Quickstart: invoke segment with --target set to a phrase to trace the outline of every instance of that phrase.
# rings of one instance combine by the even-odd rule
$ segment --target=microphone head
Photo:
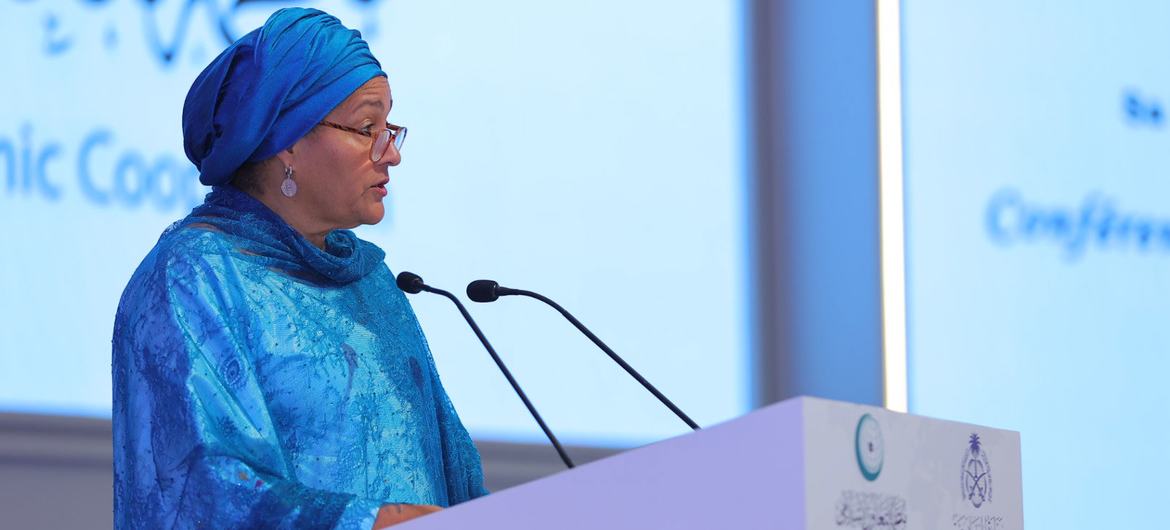
[[[498,289],[499,287],[498,283],[494,281],[481,279],[470,282],[467,287],[466,292],[469,298],[476,302],[484,303],[496,301],[499,297]]]
[[[416,294],[422,291],[425,285],[425,283],[419,275],[407,271],[403,271],[398,274],[396,278],[396,285],[403,291],[410,294]]]

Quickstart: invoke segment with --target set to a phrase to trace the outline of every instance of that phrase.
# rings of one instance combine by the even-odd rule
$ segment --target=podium
[[[876,407],[799,396],[715,426],[655,443],[477,499],[401,525],[404,530],[501,528],[520,529],[844,529],[873,530],[932,529],[1003,530],[1023,528],[1020,437],[1014,432],[899,413]]]

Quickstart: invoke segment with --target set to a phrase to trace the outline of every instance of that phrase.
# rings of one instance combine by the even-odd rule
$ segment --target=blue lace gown
[[[315,248],[259,202],[230,186],[217,187],[191,215],[166,231],[132,277],[118,307],[113,338],[115,526],[121,528],[370,528],[379,505],[391,502],[450,506],[485,494],[479,456],[442,386],[423,335],[405,295],[396,287],[381,250],[342,229],[329,234],[325,251]]]

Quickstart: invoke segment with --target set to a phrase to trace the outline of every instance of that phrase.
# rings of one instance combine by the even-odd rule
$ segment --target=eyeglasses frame
[[[318,124],[347,132],[360,135],[371,139],[370,152],[370,160],[376,163],[385,155],[386,147],[376,160],[373,153],[377,142],[376,134],[380,134],[384,131],[390,132],[390,141],[386,146],[393,145],[396,150],[400,152],[405,140],[407,127],[395,125],[389,122],[385,122],[385,129],[376,132],[365,132],[359,129],[323,120]]]

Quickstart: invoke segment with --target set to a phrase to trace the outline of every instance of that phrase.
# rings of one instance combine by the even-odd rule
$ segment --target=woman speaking
[[[485,494],[479,456],[440,383],[430,351],[412,310],[383,261],[385,252],[346,229],[382,220],[390,167],[399,164],[407,129],[386,122],[393,103],[387,77],[359,34],[324,12],[307,9],[283,9],[222,52],[196,79],[185,101],[182,119],[185,152],[212,191],[190,215],[169,227],[132,276],[118,307],[113,338],[115,526],[121,528],[380,528]]]

